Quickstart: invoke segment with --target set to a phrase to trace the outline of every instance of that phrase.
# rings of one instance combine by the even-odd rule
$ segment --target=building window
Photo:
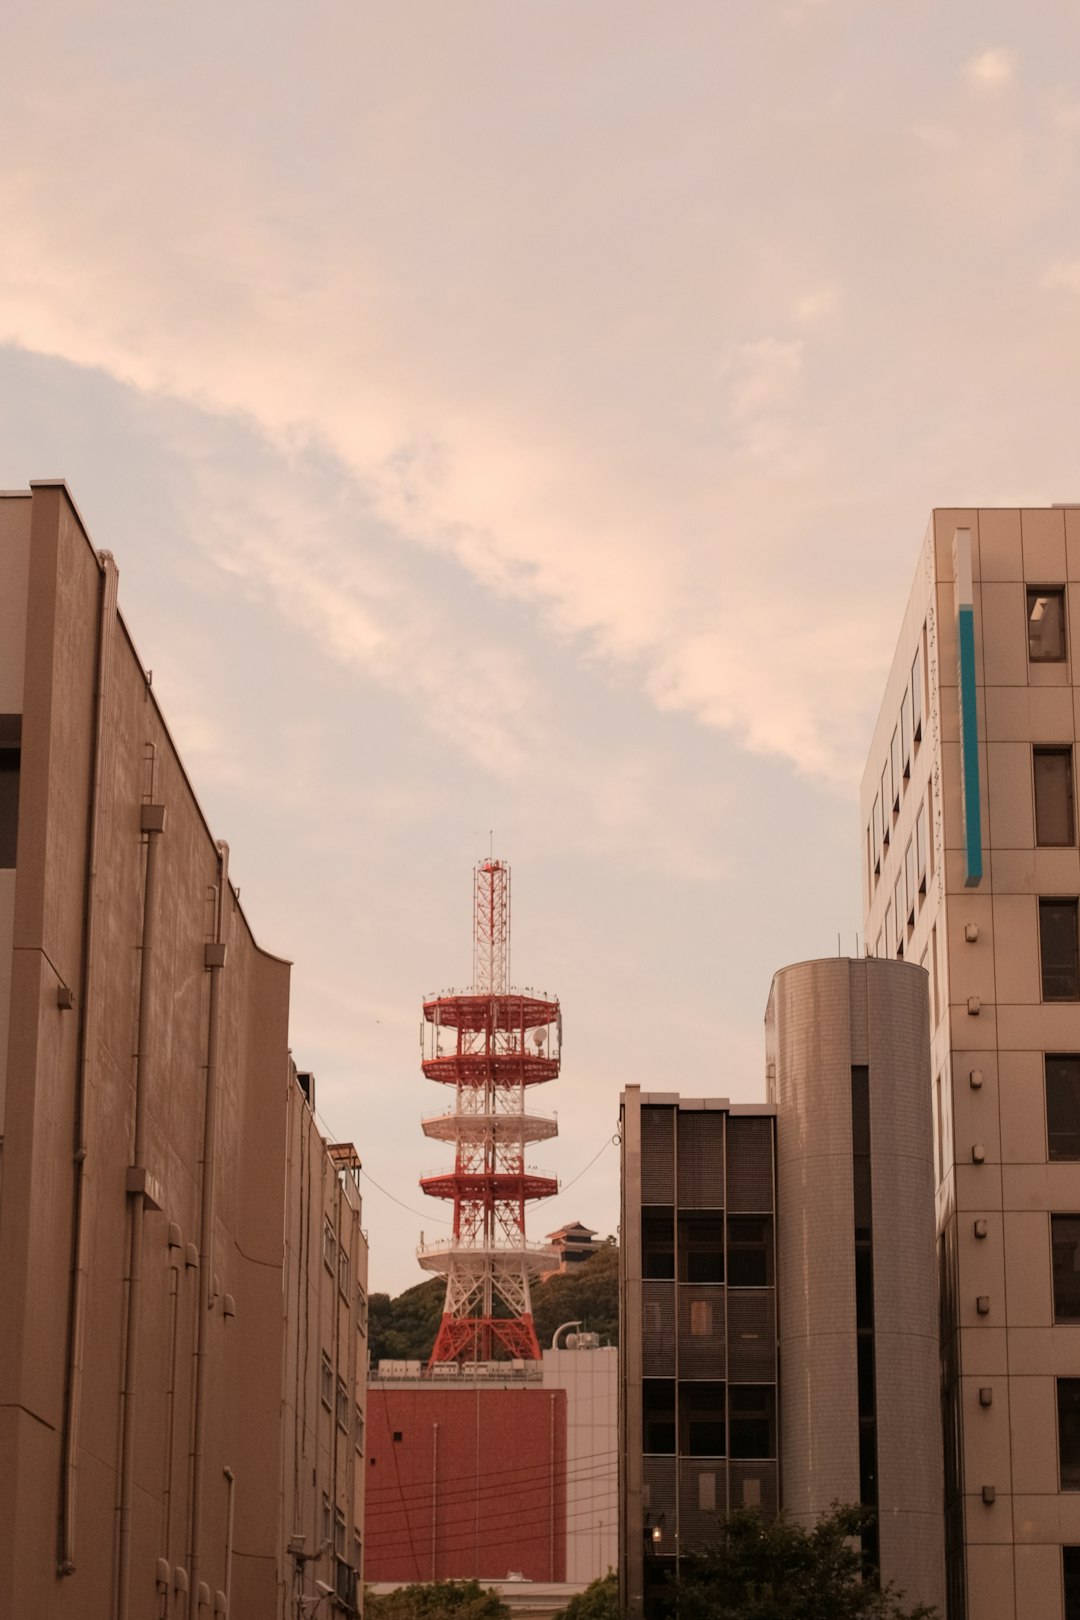
[[[776,1457],[775,1424],[775,1392],[772,1386],[729,1386],[729,1453],[732,1458],[753,1459]]]
[[[1033,760],[1036,844],[1040,846],[1069,846],[1075,844],[1075,825],[1073,799],[1073,773],[1072,748],[1067,747],[1034,747]]]
[[[722,1457],[726,1455],[724,1383],[700,1382],[680,1385],[680,1401],[681,1455],[695,1457]]]
[[[1080,1321],[1080,1215],[1051,1215],[1051,1222],[1054,1316],[1055,1322],[1067,1322]]]
[[[362,1454],[364,1449],[364,1437],[365,1431],[364,1416],[361,1407],[357,1405],[354,1412],[354,1442],[356,1451]]]
[[[880,876],[881,858],[880,831],[880,798],[875,795],[871,825],[872,831],[873,857],[873,870],[875,877]]]
[[[345,1516],[340,1508],[335,1508],[334,1515],[334,1548],[336,1557],[344,1560],[346,1540],[346,1525]]]
[[[348,1409],[350,1404],[348,1391],[345,1381],[339,1377],[337,1381],[337,1408],[336,1413],[338,1426],[347,1433],[349,1416]]]
[[[672,1280],[675,1275],[674,1235],[673,1215],[642,1215],[642,1274],[644,1279]]]
[[[332,1536],[332,1511],[329,1499],[325,1494],[322,1499],[321,1532],[321,1538],[324,1543],[329,1544]]]
[[[900,734],[899,727],[895,727],[892,736],[890,750],[890,779],[892,806],[894,814],[899,812],[901,789],[901,767]]]
[[[679,1273],[681,1281],[689,1283],[722,1283],[724,1279],[724,1228],[722,1219],[696,1216],[682,1216],[679,1223]]]
[[[356,1311],[357,1330],[362,1334],[366,1333],[368,1322],[368,1301],[363,1285],[357,1284]]]
[[[1078,957],[1078,903],[1076,898],[1054,899],[1039,898],[1039,925],[1042,989],[1043,1001],[1080,1000],[1080,961]]]
[[[321,1368],[320,1391],[322,1403],[328,1410],[332,1410],[334,1381],[331,1359],[324,1350],[321,1357]]]
[[[343,1245],[339,1250],[338,1257],[338,1287],[342,1295],[348,1300],[351,1292],[351,1270],[349,1262],[349,1256]]]
[[[337,1245],[335,1231],[331,1222],[327,1217],[324,1221],[323,1253],[324,1263],[333,1276],[336,1267]]]
[[[1080,1546],[1062,1546],[1064,1613],[1064,1620],[1080,1620]]]
[[[1029,587],[1027,591],[1027,603],[1029,658],[1032,662],[1062,662],[1066,655],[1065,603],[1065,587]]]
[[[889,774],[889,767],[887,763],[882,773],[880,794],[883,848],[887,850],[890,839],[890,816],[889,811],[890,797],[888,784]]]
[[[1080,1490],[1080,1378],[1058,1378],[1057,1384],[1060,1489],[1065,1490]]]
[[[916,744],[921,740],[923,731],[923,663],[922,644],[921,640],[912,666],[911,679],[911,690],[913,729],[913,737]]]
[[[0,715],[0,868],[14,868],[16,864],[16,853],[21,761],[21,715]]]
[[[909,694],[905,692],[901,707],[900,725],[901,737],[901,754],[903,778],[907,780],[910,776],[911,734],[909,702]]]
[[[727,1277],[729,1287],[760,1287],[771,1286],[773,1282],[772,1243],[772,1218],[757,1216],[729,1216],[727,1224]]]
[[[916,819],[915,838],[916,875],[919,893],[925,895],[927,891],[927,850],[926,827],[926,807],[925,802],[920,808]]]
[[[1045,1083],[1048,1159],[1053,1160],[1080,1160],[1080,1054],[1045,1054]]]
[[[698,1507],[700,1511],[709,1512],[716,1512],[716,1473],[712,1471],[702,1471],[698,1476]]]
[[[909,840],[905,852],[904,867],[907,915],[908,927],[914,927],[917,900],[917,892],[915,878],[915,861],[913,840]]]
[[[675,1393],[674,1380],[665,1379],[644,1379],[642,1386],[643,1422],[643,1446],[645,1454],[674,1455],[676,1448]]]
[[[903,872],[901,871],[896,878],[893,901],[896,933],[896,956],[903,956],[904,915],[903,892]]]

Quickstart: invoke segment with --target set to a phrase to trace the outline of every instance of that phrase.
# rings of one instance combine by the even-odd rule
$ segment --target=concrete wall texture
[[[116,606],[116,566],[92,547],[63,485],[36,484],[28,495],[0,498],[0,714],[21,721],[17,860],[0,878],[0,1248],[0,1614],[89,1619],[117,1614],[283,1615],[294,1572],[282,1543],[282,1524],[296,1516],[295,1491],[282,1477],[281,1411],[286,1357],[283,1301],[286,1150],[292,1080],[288,1055],[289,965],[258,947],[226,877],[227,854],[210,835]]]
[[[925,540],[862,782],[866,940],[877,956],[902,956],[927,968],[931,998],[931,1070],[942,1308],[949,1602],[951,1620],[1072,1620],[1080,1611],[1080,1493],[1063,1473],[1059,1447],[1059,1379],[1080,1377],[1080,1326],[1055,1311],[1051,1218],[1080,1210],[1080,1160],[1050,1153],[1046,1108],[1047,1056],[1080,1053],[1080,1000],[1042,984],[1039,900],[1075,901],[1080,892],[1076,819],[1052,842],[1037,833],[1034,748],[1058,749],[1074,801],[1075,753],[1080,696],[1080,509],[936,509]],[[982,854],[982,878],[968,882],[953,550],[958,533],[970,553],[975,634],[976,769],[982,802],[975,841]],[[1051,658],[1037,644],[1042,608],[1033,621],[1029,591],[1064,607],[1063,644]],[[915,838],[915,883],[906,882],[907,848]],[[925,861],[917,859],[919,821],[925,829]],[[913,734],[917,703],[924,709],[921,736]]]
[[[766,1021],[768,1095],[777,1108],[777,1283],[781,1369],[781,1474],[784,1509],[800,1522],[812,1523],[835,1502],[867,1501],[867,1482],[860,1472],[860,1402],[864,1444],[876,1447],[870,1493],[876,1497],[881,1573],[915,1601],[944,1605],[943,1470],[938,1385],[938,1328],[926,974],[906,963],[836,959],[786,967],[774,979]],[[872,1211],[867,1248],[869,1297],[861,1309],[857,1299],[854,1183],[853,1070],[865,1068],[869,1099],[869,1183]],[[864,1365],[860,1379],[858,1327],[862,1326]]]

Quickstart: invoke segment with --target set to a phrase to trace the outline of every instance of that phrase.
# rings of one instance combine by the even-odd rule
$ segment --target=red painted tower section
[[[562,1020],[557,999],[510,988],[510,872],[504,861],[489,859],[475,867],[473,986],[463,993],[449,992],[424,1002],[423,1071],[428,1078],[453,1089],[453,1106],[423,1121],[426,1136],[454,1145],[453,1169],[420,1179],[424,1192],[453,1203],[453,1235],[449,1240],[421,1245],[418,1254],[422,1267],[447,1276],[447,1296],[431,1363],[486,1361],[499,1354],[515,1359],[540,1359],[531,1309],[530,1279],[551,1266],[552,1251],[544,1244],[528,1244],[525,1234],[525,1204],[557,1192],[557,1181],[526,1166],[526,1145],[555,1136],[558,1123],[526,1106],[529,1089],[559,1075]]]

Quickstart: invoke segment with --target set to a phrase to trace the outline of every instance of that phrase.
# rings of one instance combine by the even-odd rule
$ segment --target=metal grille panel
[[[643,1480],[645,1499],[644,1507],[653,1523],[661,1512],[666,1515],[666,1527],[675,1528],[677,1461],[674,1456],[664,1457],[646,1455],[643,1459]],[[668,1538],[674,1548],[674,1534]]]
[[[684,1209],[722,1209],[724,1200],[724,1113],[716,1111],[680,1111],[678,1118],[678,1205]]]
[[[728,1377],[731,1382],[772,1383],[776,1377],[776,1325],[775,1292],[774,1288],[738,1289],[728,1289]]]
[[[723,1381],[725,1377],[725,1296],[727,1292],[723,1285],[679,1284],[679,1325],[678,1370],[680,1378]]]
[[[773,1121],[771,1117],[733,1116],[728,1119],[727,1136],[727,1206],[730,1212],[771,1212],[773,1207]]]
[[[742,1460],[729,1462],[729,1492],[730,1512],[744,1507],[758,1508],[767,1519],[775,1518],[778,1508],[777,1462],[769,1460]]]
[[[642,1285],[642,1371],[644,1376],[670,1377],[674,1375],[676,1352],[675,1317],[675,1283],[662,1281],[645,1281]]]
[[[647,1106],[641,1110],[641,1158],[642,1202],[646,1204],[672,1205],[674,1201],[674,1110],[669,1107]]]
[[[680,1472],[679,1526],[679,1546],[681,1554],[718,1543],[720,1522],[727,1512],[727,1464],[725,1458],[682,1460]]]

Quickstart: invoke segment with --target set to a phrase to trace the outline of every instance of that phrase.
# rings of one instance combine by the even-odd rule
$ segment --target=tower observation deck
[[[473,984],[466,992],[446,992],[424,1002],[421,1064],[426,1077],[453,1090],[446,1108],[422,1120],[425,1136],[454,1147],[453,1168],[420,1178],[424,1193],[453,1203],[452,1237],[417,1249],[422,1268],[447,1276],[445,1308],[430,1362],[488,1361],[496,1353],[515,1359],[540,1359],[532,1312],[529,1280],[552,1265],[553,1251],[545,1244],[529,1244],[525,1235],[525,1204],[557,1193],[557,1180],[526,1165],[526,1147],[557,1135],[557,1120],[532,1109],[529,1089],[556,1078],[560,1069],[561,1019],[558,999],[510,988],[510,871],[504,862],[492,858],[475,867]]]

